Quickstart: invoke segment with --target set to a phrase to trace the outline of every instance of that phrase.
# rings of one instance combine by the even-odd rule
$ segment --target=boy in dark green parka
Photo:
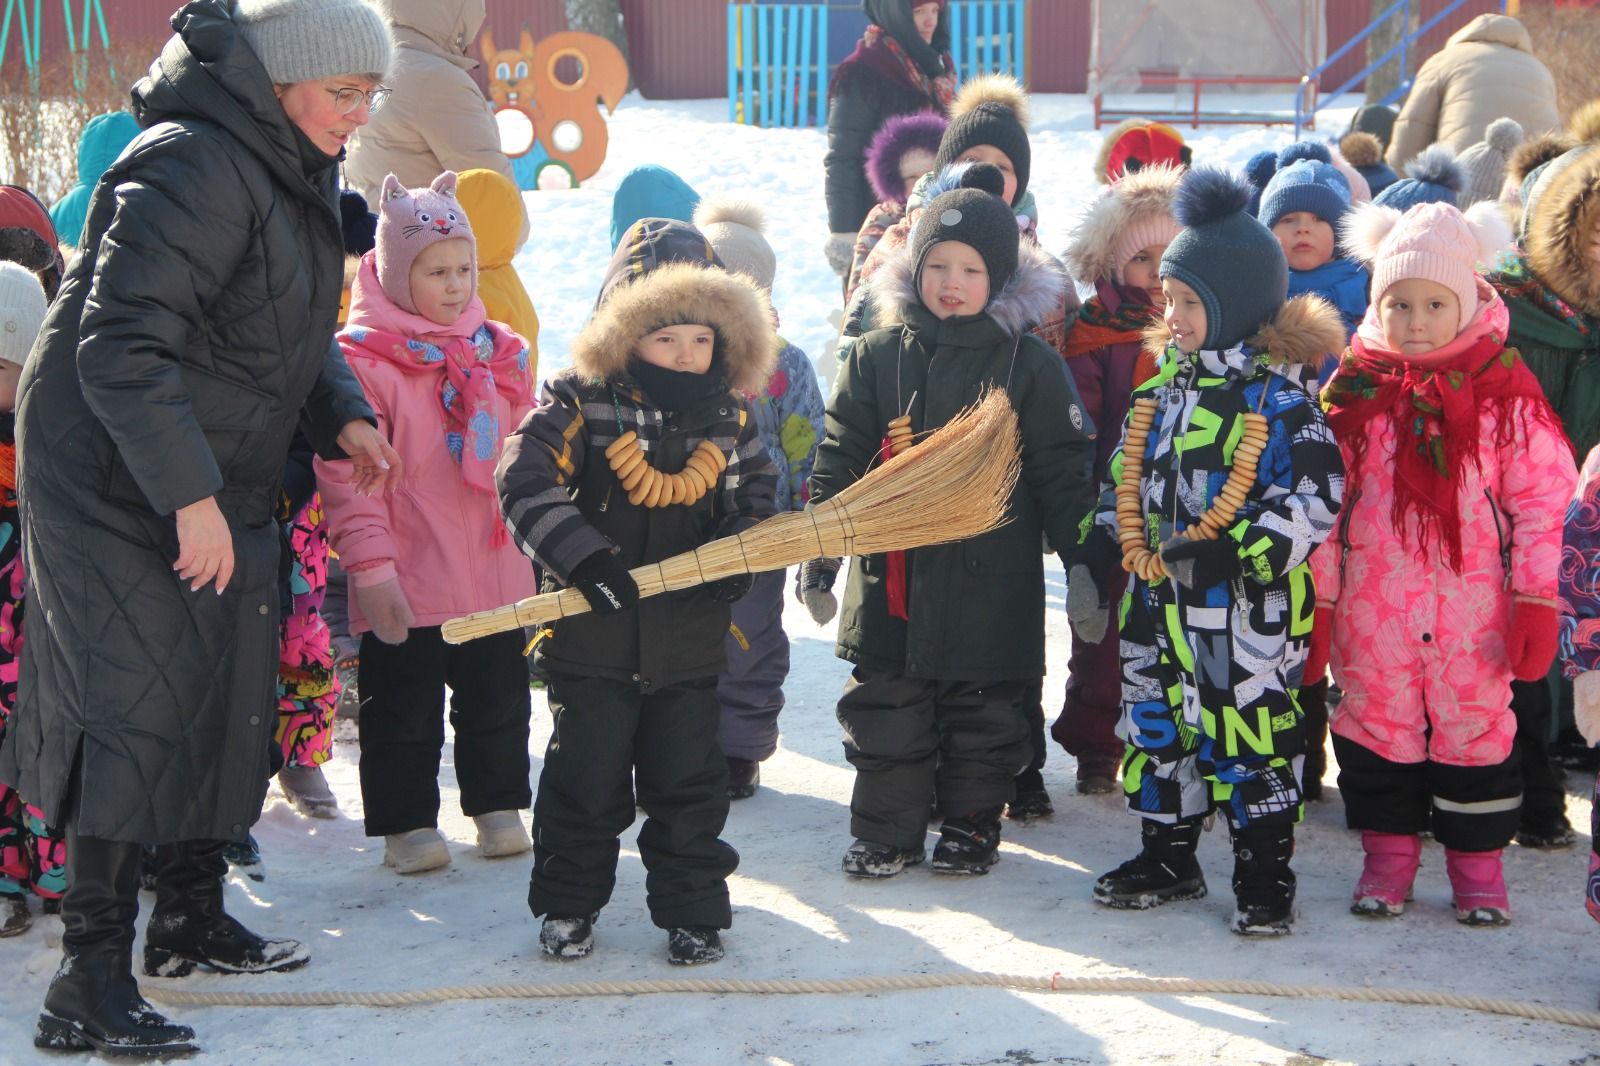
[[[905,413],[919,436],[942,426],[989,388],[1004,389],[1017,411],[1022,447],[1022,477],[1011,499],[1008,524],[980,538],[907,552],[903,564],[884,554],[856,558],[844,597],[837,653],[856,665],[838,706],[847,757],[858,772],[851,806],[854,841],[842,861],[845,873],[888,877],[923,859],[930,798],[936,792],[944,820],[932,867],[940,872],[985,873],[997,858],[1001,815],[1015,774],[1028,763],[1030,749],[1022,702],[1029,683],[1044,674],[1042,533],[1054,544],[1074,544],[1078,522],[1094,501],[1090,476],[1093,428],[1056,353],[1027,330],[1060,301],[1066,278],[1059,264],[1019,236],[995,167],[971,166],[962,187],[941,196],[925,209],[907,245],[871,282],[882,314],[902,321],[859,338],[842,368],[811,480],[811,504],[817,505],[861,478],[879,457],[888,422]]]

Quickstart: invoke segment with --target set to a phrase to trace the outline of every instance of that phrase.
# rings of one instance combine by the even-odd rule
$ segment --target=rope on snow
[[[288,991],[242,992],[181,989],[147,983],[140,989],[148,998],[172,1006],[265,1007],[340,1006],[395,1007],[486,999],[545,999],[670,994],[757,995],[834,995],[968,987],[999,988],[1026,992],[1254,996],[1443,1007],[1600,1030],[1600,1012],[1571,1010],[1520,1001],[1412,989],[1280,984],[1246,980],[1120,977],[1067,977],[957,972],[953,973],[823,979],[775,979],[761,980],[680,978],[663,980],[475,985],[386,992],[332,991]]]

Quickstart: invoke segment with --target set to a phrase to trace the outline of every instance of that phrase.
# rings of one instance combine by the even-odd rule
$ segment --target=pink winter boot
[[[1362,832],[1362,842],[1365,853],[1364,867],[1354,893],[1351,911],[1358,916],[1395,917],[1402,913],[1420,863],[1421,851],[1421,838],[1414,834],[1393,834],[1368,830]]]
[[[1500,850],[1481,852],[1464,852],[1446,848],[1445,852],[1447,872],[1452,886],[1458,920],[1468,925],[1479,926],[1499,926],[1509,924],[1510,918],[1508,898],[1503,876]]]

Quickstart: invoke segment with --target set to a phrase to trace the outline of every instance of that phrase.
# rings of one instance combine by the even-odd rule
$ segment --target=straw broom
[[[781,569],[816,557],[878,554],[964,540],[1004,525],[1008,503],[1020,473],[1018,432],[1013,408],[1002,390],[991,389],[983,398],[914,447],[891,458],[831,499],[807,510],[776,515],[736,535],[707,543],[696,550],[630,570],[641,597],[686,589],[729,577]],[[454,644],[590,611],[586,598],[576,588],[532,597],[513,604],[447,621],[441,629],[445,640]]]

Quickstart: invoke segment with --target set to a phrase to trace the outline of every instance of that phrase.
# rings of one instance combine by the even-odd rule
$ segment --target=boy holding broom
[[[938,872],[982,875],[996,862],[1002,809],[1031,752],[1022,701],[1031,681],[1044,675],[1042,532],[1057,544],[1075,543],[1077,524],[1093,501],[1091,425],[1054,350],[1027,331],[1060,302],[1066,281],[1061,266],[1030,242],[1022,243],[996,167],[978,163],[962,179],[965,185],[935,199],[918,219],[908,244],[886,261],[871,283],[880,313],[902,321],[857,339],[842,368],[811,478],[811,506],[821,504],[861,478],[886,450],[896,455],[973,403],[990,387],[1004,390],[1018,413],[1023,473],[1009,503],[1009,524],[974,540],[854,560],[842,611],[837,653],[856,665],[838,706],[847,757],[857,771],[851,807],[854,841],[843,858],[843,870],[853,876],[888,877],[924,859],[930,797],[936,793],[944,819],[932,866]],[[938,514],[906,518],[938,522]]]
[[[541,917],[540,951],[551,958],[586,957],[593,949],[592,924],[614,888],[620,834],[634,819],[635,797],[647,816],[638,838],[653,923],[669,931],[668,961],[678,965],[717,961],[724,955],[719,932],[732,924],[726,879],[737,866],[738,854],[719,837],[728,813],[727,768],[717,743],[720,711],[715,685],[722,669],[730,606],[751,587],[748,575],[642,601],[628,571],[741,531],[772,512],[776,477],[755,425],[734,390],[759,390],[772,372],[776,348],[767,299],[753,282],[723,270],[702,234],[685,223],[645,218],[629,228],[609,267],[596,310],[575,343],[572,367],[544,385],[542,402],[507,441],[497,473],[503,515],[519,544],[545,571],[546,590],[576,586],[593,611],[552,623],[537,642],[554,722],[534,805],[536,830],[529,905]]]

